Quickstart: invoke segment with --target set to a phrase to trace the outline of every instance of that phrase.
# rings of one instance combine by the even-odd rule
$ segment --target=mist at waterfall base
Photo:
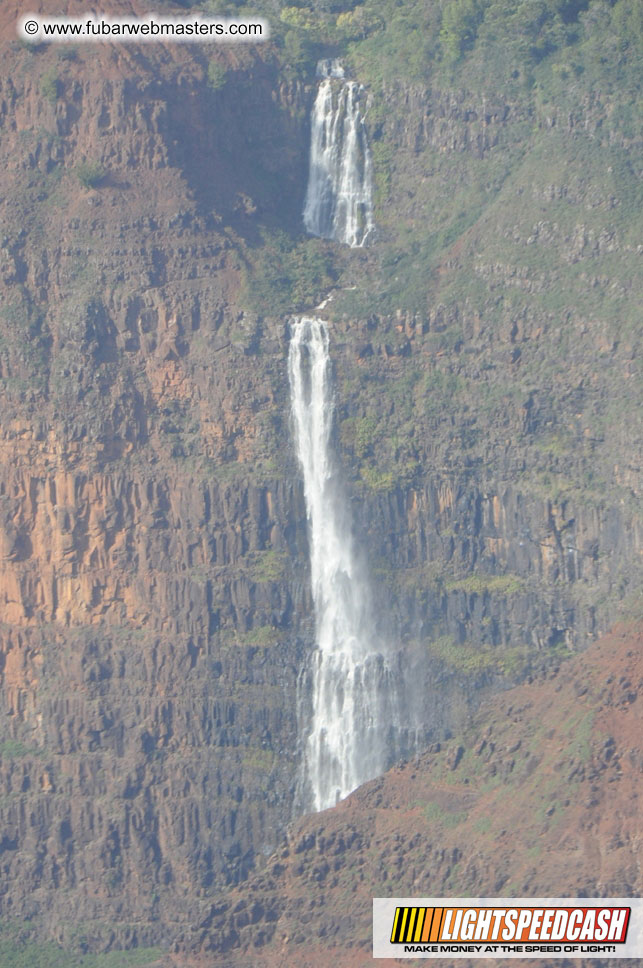
[[[361,247],[366,243],[374,228],[372,196],[372,163],[363,120],[360,111],[360,87],[356,82],[345,80],[341,64],[336,60],[323,60],[318,63],[317,74],[322,78],[311,114],[311,140],[309,174],[303,216],[305,229],[312,235],[345,243],[352,247]]]
[[[328,328],[324,321],[309,316],[292,321],[289,357],[289,378],[297,455],[302,469],[310,539],[310,568],[315,615],[316,647],[300,683],[299,709],[304,742],[300,800],[303,809],[321,810],[330,807],[364,782],[384,772],[407,747],[415,729],[403,716],[404,694],[399,658],[382,639],[376,625],[368,580],[354,548],[349,508],[341,487],[332,448],[333,400]]]

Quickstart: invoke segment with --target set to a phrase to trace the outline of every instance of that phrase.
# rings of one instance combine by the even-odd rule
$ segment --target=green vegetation
[[[424,805],[424,815],[427,821],[432,824],[437,822],[446,828],[452,828],[466,822],[468,817],[467,811],[449,811],[444,809],[436,802],[430,801]]]
[[[41,94],[52,103],[55,103],[59,96],[60,90],[60,82],[55,67],[45,72],[41,78],[40,87]]]
[[[245,634],[237,636],[239,644],[246,646],[255,646],[259,648],[265,648],[270,647],[278,643],[280,638],[280,632],[276,627],[267,625],[255,627]]]
[[[243,748],[241,752],[242,763],[245,768],[254,772],[269,773],[274,768],[276,756],[272,750],[255,747]]]
[[[440,660],[457,672],[469,676],[477,676],[491,673],[495,667],[494,657],[489,649],[475,648],[468,644],[458,644],[451,635],[442,635],[428,643],[428,647],[430,655]]]
[[[486,677],[496,675],[518,678],[523,676],[530,663],[530,650],[526,645],[512,648],[481,646],[475,646],[470,643],[457,643],[451,635],[442,635],[428,643],[429,654],[442,662],[459,675],[474,678]]]
[[[479,833],[484,834],[488,832],[491,828],[492,824],[491,818],[487,815],[483,815],[477,818],[476,818],[473,824],[473,828]]]
[[[51,942],[40,943],[33,939],[30,923],[3,922],[0,926],[0,963],[3,968],[144,968],[153,965],[161,956],[161,950],[156,948],[137,949],[130,951],[112,951],[108,953],[90,954],[65,950]]]
[[[447,252],[481,220],[523,158],[543,149],[547,160],[533,158],[540,172],[549,171],[551,159],[560,157],[549,143],[560,131],[547,117],[578,116],[584,99],[597,97],[596,120],[601,141],[636,138],[640,130],[637,114],[642,57],[641,5],[634,0],[463,0],[427,4],[422,0],[367,0],[363,3],[341,2],[282,6],[275,30],[286,63],[306,72],[315,58],[332,50],[347,59],[355,75],[370,87],[367,115],[374,163],[377,223],[383,230],[372,265],[355,279],[358,288],[342,294],[332,309],[354,315],[392,311],[400,306],[424,311],[436,281],[433,275]],[[412,157],[393,149],[387,126],[403,124],[389,86],[402,80],[418,81],[437,92],[470,91],[473,122],[469,130],[472,143],[482,136],[484,104],[490,98],[491,133],[501,139],[485,152],[454,150],[436,144],[416,149]],[[298,254],[267,237],[264,244],[272,254],[250,253],[257,286],[253,304],[272,305],[275,312],[311,304],[321,289],[302,252]],[[510,102],[512,123],[499,127],[492,122],[500,98]],[[486,296],[484,284],[470,274],[463,295]],[[567,285],[550,286],[546,297],[569,302]],[[560,253],[552,246],[541,254],[556,271]],[[581,162],[593,167],[600,144],[589,140],[586,147],[594,156]],[[595,303],[597,294],[580,285],[578,299]],[[516,216],[513,199],[504,197],[501,203],[509,218]],[[408,195],[416,201],[410,206],[408,223],[399,203]],[[629,204],[614,214],[616,219],[634,210]],[[536,248],[527,254],[531,265],[535,262]],[[337,254],[338,270],[347,253]],[[637,183],[632,169],[627,184]]]
[[[361,478],[368,489],[377,492],[384,492],[392,490],[396,484],[395,477],[391,471],[379,471],[376,467],[365,465],[360,470]]]
[[[372,456],[374,446],[382,436],[383,430],[378,421],[373,415],[360,418],[350,417],[343,421],[341,429],[342,438],[345,443],[350,442],[357,457],[363,459],[368,456]]]
[[[478,28],[483,19],[484,11],[483,4],[478,0],[450,0],[443,7],[440,41],[444,59],[451,63],[457,61],[465,51],[473,48]]]
[[[76,176],[83,187],[88,188],[94,188],[99,186],[104,180],[106,176],[106,170],[102,164],[95,162],[85,160],[78,165],[76,169]]]
[[[6,758],[10,759],[28,756],[40,756],[44,755],[44,751],[37,748],[29,747],[17,740],[11,739],[0,742],[0,758]]]
[[[409,78],[425,81],[432,72],[447,78],[454,68],[478,70],[486,62],[488,81],[494,83],[504,74],[506,83],[524,83],[541,62],[548,61],[549,76],[556,85],[585,73],[604,69],[604,64],[595,64],[596,43],[602,32],[606,43],[604,53],[613,63],[614,69],[633,77],[643,40],[643,17],[638,0],[620,0],[610,3],[598,0],[448,0],[444,3],[428,5],[416,0],[398,6],[391,0],[371,0],[363,6],[361,35],[354,38],[350,53],[358,60],[362,72],[368,71],[375,82],[386,76],[384,72],[406,73]],[[411,34],[416,42],[413,50],[409,41]],[[502,62],[498,65],[491,62],[494,57]],[[636,63],[625,64],[628,57]]]
[[[593,732],[595,716],[594,711],[588,711],[573,716],[570,723],[566,724],[570,738],[566,751],[571,758],[576,761],[583,764],[589,761],[591,754],[591,748],[590,743]]]
[[[628,593],[621,604],[623,618],[627,620],[639,621],[643,620],[643,594],[638,588],[635,591]]]
[[[259,314],[277,315],[310,308],[334,285],[337,293],[326,310],[332,320],[368,320],[372,349],[360,356],[360,380],[349,371],[337,375],[346,413],[363,415],[339,422],[342,450],[358,484],[373,494],[414,486],[428,445],[441,468],[461,465],[464,453],[471,472],[514,450],[526,461],[519,488],[540,500],[604,507],[619,449],[613,427],[631,430],[640,396],[640,365],[618,393],[601,385],[601,365],[594,360],[579,373],[579,408],[562,398],[570,357],[604,338],[603,360],[627,337],[635,359],[640,300],[635,283],[641,189],[633,149],[640,137],[643,5],[633,0],[422,0],[330,0],[324,4],[303,0],[268,11],[283,69],[308,80],[316,57],[338,55],[367,89],[366,118],[374,163],[377,244],[356,252],[264,227],[262,244],[247,249],[246,303]],[[395,319],[401,309],[424,322],[406,353],[422,371],[413,379]],[[521,592],[520,580],[506,577],[488,588],[481,576],[449,589],[509,596]],[[426,111],[408,104],[415,91]],[[631,508],[632,496],[623,490],[624,507]]]
[[[254,552],[249,556],[250,562],[250,570],[252,579],[258,583],[271,582],[277,582],[282,580],[284,576],[286,568],[287,558],[286,554],[275,550],[269,549],[269,550]]]
[[[448,591],[462,591],[470,595],[474,594],[481,595],[487,594],[500,595],[506,597],[517,594],[525,589],[525,580],[518,575],[488,575],[477,573],[463,578],[446,582],[444,587]]]
[[[324,296],[333,283],[335,276],[333,265],[333,253],[330,247],[320,239],[308,239],[297,244],[282,231],[264,232],[264,244],[247,265],[245,285],[246,303],[256,312],[273,315],[284,314],[313,306]]]
[[[612,81],[633,83],[640,76],[643,47],[643,15],[640,0],[446,0],[429,4],[424,0],[363,0],[335,0],[274,3],[260,0],[251,7],[231,0],[207,0],[206,10],[213,15],[242,15],[261,13],[270,20],[273,39],[280,48],[285,68],[309,72],[317,58],[332,51],[349,57],[361,79],[379,88],[382,81],[404,78],[424,82],[437,77],[443,84],[465,75],[497,88],[505,86],[518,90],[547,80],[560,92],[571,83],[592,84],[608,75]],[[183,0],[186,6],[196,5],[196,0]]]
[[[368,407],[378,406],[379,413],[370,413],[363,417],[347,417],[342,420],[339,427],[341,445],[362,484],[370,491],[383,492],[410,486],[417,476],[419,466],[412,441],[415,431],[413,399],[419,375],[413,371],[378,388],[379,397],[367,396]],[[395,416],[393,421],[384,418],[378,405],[383,401],[395,401]]]
[[[376,213],[380,213],[383,206],[390,199],[392,184],[392,171],[394,159],[394,148],[389,144],[382,141],[376,141],[372,146],[372,152],[374,176],[374,205]]]
[[[220,90],[225,85],[227,77],[227,71],[225,66],[217,61],[211,59],[208,64],[207,77],[209,87],[214,91]]]
[[[300,69],[310,65],[314,59],[313,49],[310,42],[302,31],[288,30],[285,34],[283,42],[283,57],[287,66],[292,69],[293,68]]]

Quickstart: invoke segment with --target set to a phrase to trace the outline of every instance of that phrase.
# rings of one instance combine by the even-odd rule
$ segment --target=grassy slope
[[[366,0],[365,4],[336,3],[283,8],[275,32],[285,70],[310,78],[313,62],[320,53],[341,53],[368,90],[367,120],[374,155],[378,241],[370,251],[350,251],[311,240],[280,240],[276,257],[274,236],[255,264],[252,307],[265,313],[313,305],[334,277],[342,290],[328,309],[337,321],[371,318],[373,359],[362,361],[363,385],[340,387],[347,413],[385,421],[371,451],[375,475],[353,460],[357,477],[379,490],[407,480],[410,466],[426,467],[427,453],[411,437],[429,438],[445,463],[454,452],[497,470],[508,442],[529,448],[526,486],[537,492],[580,497],[584,503],[600,503],[608,492],[632,504],[628,473],[614,474],[614,464],[639,466],[642,452],[639,310],[642,293],[638,278],[641,199],[639,149],[643,24],[640,5],[627,0],[611,4],[598,0],[449,0],[443,4],[392,0]],[[396,323],[401,312],[428,319],[438,308],[445,322],[416,337],[406,362],[394,359],[384,380],[378,354],[390,345],[394,357],[402,351]],[[369,376],[384,384],[385,400],[375,403]],[[519,417],[523,406],[533,409],[527,430]],[[299,61],[292,51],[294,36],[300,40]]]
[[[0,925],[0,964],[5,968],[153,968],[157,964],[160,953],[159,949],[148,948],[131,951],[113,951],[102,954],[85,954],[80,951],[72,952],[61,948],[53,943],[41,943],[31,940],[28,925],[17,926],[9,923]]]

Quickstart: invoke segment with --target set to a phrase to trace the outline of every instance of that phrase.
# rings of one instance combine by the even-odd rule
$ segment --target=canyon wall
[[[80,48],[73,56],[10,42],[3,49],[10,68],[0,86],[3,199],[0,259],[0,673],[0,915],[34,919],[51,938],[96,948],[172,941],[199,902],[246,877],[280,841],[290,820],[300,754],[295,685],[314,635],[304,500],[288,416],[287,318],[250,308],[254,259],[267,230],[299,238],[314,78],[304,81],[284,70],[270,49],[217,52],[225,83],[208,82],[208,53],[177,46]],[[585,272],[584,285],[612,292],[611,253],[631,243],[587,224],[556,226],[548,205],[589,206],[592,187],[563,179],[547,189],[509,148],[512,191],[546,209],[528,237],[497,195],[445,250],[429,303],[415,310],[347,307],[352,278],[373,268],[373,252],[338,255],[342,275],[329,314],[337,405],[336,446],[351,496],[357,536],[378,594],[381,627],[402,646],[429,743],[456,729],[483,695],[534,674],[586,645],[616,619],[639,575],[642,535],[637,486],[641,449],[628,412],[615,419],[605,386],[634,378],[634,337],[616,338],[600,313],[498,304],[498,290],[546,291],[546,266],[536,277],[480,241],[511,236],[513,251],[548,240],[558,260]],[[482,179],[486,153],[523,143],[525,117],[503,105],[481,110],[474,96],[402,88],[384,92],[391,120],[370,119],[372,139],[394,151],[392,162],[374,150],[376,172],[389,171],[376,214],[380,251],[393,247],[393,222],[435,207],[445,173],[437,164],[426,176],[429,149],[462,180],[459,158]],[[456,290],[462,272],[475,279],[482,296]],[[610,208],[601,196],[591,215],[609,223]],[[552,126],[552,138],[589,135]]]

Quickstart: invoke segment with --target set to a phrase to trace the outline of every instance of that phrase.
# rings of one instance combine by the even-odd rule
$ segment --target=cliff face
[[[255,260],[265,230],[297,234],[304,189],[311,87],[283,72],[270,49],[216,52],[225,72],[223,85],[208,83],[208,52],[184,47],[92,47],[68,56],[9,43],[3,50],[10,68],[0,87],[2,194],[0,350],[1,435],[0,486],[0,870],[0,915],[36,919],[46,933],[66,943],[82,936],[90,947],[171,940],[190,919],[196,902],[245,877],[279,841],[290,819],[298,760],[297,681],[313,637],[303,497],[289,438],[286,319],[249,310]],[[640,447],[627,412],[613,430],[605,387],[635,375],[634,335],[616,340],[601,315],[573,316],[554,308],[499,305],[496,288],[548,290],[545,272],[534,279],[491,250],[511,233],[528,244],[522,225],[506,226],[507,200],[494,194],[472,230],[467,222],[436,271],[432,305],[399,311],[341,303],[331,324],[337,395],[337,445],[354,499],[354,517],[392,637],[402,642],[430,741],[455,728],[483,694],[539,670],[609,627],[638,573],[642,534],[636,503]],[[526,117],[502,105],[481,110],[469,96],[406,88],[384,93],[391,120],[372,119],[372,141],[396,151],[394,162],[375,152],[376,168],[390,179],[380,189],[380,249],[398,264],[392,223],[438,203],[448,163],[460,179],[483,178],[487,153],[510,144],[511,192],[532,190],[539,207],[571,198],[586,208],[591,189],[562,181],[550,191],[517,162]],[[601,197],[588,225],[552,249],[592,263],[592,285],[610,294],[612,241],[596,227],[612,211]],[[336,254],[342,285],[376,270],[377,253]],[[482,286],[479,298],[456,287],[465,272]],[[557,237],[545,214],[536,238]],[[603,436],[587,430],[596,414]]]
[[[179,944],[200,953],[194,964],[236,966],[300,965],[309,968],[331,964],[355,968],[372,964],[372,897],[467,897],[638,896],[641,886],[640,809],[642,762],[640,746],[642,669],[640,629],[620,629],[556,671],[548,681],[514,688],[482,707],[464,734],[364,786],[332,810],[299,821],[266,870],[208,908],[200,925]]]
[[[285,327],[281,321],[260,334],[278,368],[257,364],[257,323],[234,306],[241,275],[239,235],[226,228],[226,218],[251,234],[254,205],[287,209],[288,177],[274,193],[261,180],[289,143],[304,148],[290,133],[297,94],[264,63],[232,52],[226,65],[231,93],[211,91],[204,77],[208,62],[175,47],[147,61],[146,52],[116,47],[62,61],[53,50],[22,50],[7,50],[13,68],[1,91],[5,185],[3,214],[1,563],[2,745],[2,912],[9,917],[41,916],[53,936],[86,935],[91,945],[172,938],[172,921],[187,916],[195,895],[244,876],[289,820],[297,737],[294,697],[301,656],[298,628],[309,623],[310,600],[303,572],[306,541],[302,496],[296,481],[270,472],[275,450],[269,415],[281,388]],[[57,98],[42,97],[43,78],[56,72]],[[83,165],[103,169],[95,185],[83,178]]]

